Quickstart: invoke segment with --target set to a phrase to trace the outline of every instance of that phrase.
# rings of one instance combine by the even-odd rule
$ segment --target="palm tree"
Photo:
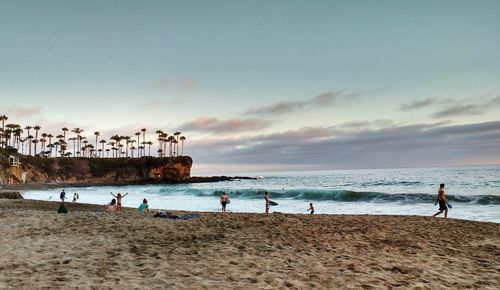
[[[63,151],[61,155],[62,158],[62,154],[63,156],[65,149],[66,151],[66,146],[64,146],[64,149],[62,145],[67,145],[66,141],[65,140],[64,135],[59,134],[59,135],[56,136],[56,137],[61,145],[61,150],[59,151]],[[53,135],[49,134],[50,140],[49,138],[49,143],[51,142],[51,138],[54,137]]]
[[[37,146],[38,140],[37,141],[38,137],[38,133],[41,128],[41,127],[37,125],[32,128],[35,130],[35,139],[37,142],[34,142],[35,146],[34,147],[34,152],[36,156],[37,153]]]
[[[86,157],[86,153],[88,148],[87,145],[88,142],[90,141],[86,140],[85,140],[81,143],[84,143],[84,146],[82,148],[83,153],[83,157]],[[81,138],[85,138],[85,139],[87,138],[83,137]]]
[[[63,139],[66,143],[66,133],[69,129],[65,127],[64,126],[61,130],[63,131]]]
[[[0,115],[0,121],[2,121],[2,132],[4,132],[5,128],[4,124],[7,119],[8,121],[8,117],[5,115]],[[3,136],[1,136],[0,139],[1,142],[5,141],[3,140]],[[5,143],[3,146],[5,147]]]
[[[80,133],[84,132],[83,131],[82,129],[78,128],[74,128],[74,129],[70,131],[75,132],[73,133],[77,134],[76,140],[77,142],[77,148],[80,148],[81,146],[81,142]],[[79,156],[80,153],[79,152],[81,151],[79,151],[77,152]],[[76,156],[75,154],[73,155]]]
[[[33,128],[30,126],[25,126],[27,127],[23,128],[27,130],[28,139],[32,139],[28,136],[30,136],[30,132],[29,130]],[[31,157],[31,140],[29,143],[29,154]]]
[[[176,142],[173,143],[176,144],[177,144],[176,147],[175,151],[177,154],[178,157],[178,149],[179,137],[181,133],[182,132],[175,132],[174,135],[176,138]]]
[[[134,150],[137,149],[133,146],[130,147],[131,154],[131,158],[134,158]],[[134,140],[133,140],[134,142],[136,141]]]
[[[181,136],[180,138],[181,142],[181,156],[183,156],[183,152],[184,142],[186,139],[186,137],[185,136]]]
[[[148,146],[148,156],[151,157],[151,145],[154,143],[150,141],[146,142],[146,143]]]
[[[169,136],[167,140],[169,143],[169,157],[170,159],[173,155],[173,142],[175,141],[175,137],[172,135],[170,136]]]
[[[99,147],[98,146],[98,137],[100,136],[100,132],[96,131],[97,132],[94,132],[95,137],[96,135],[96,142],[95,145],[96,143],[95,148]]]
[[[138,139],[137,138],[137,143],[139,146],[140,142],[140,138],[141,132],[136,132],[135,135],[136,135]],[[140,155],[140,150],[138,150],[138,158],[142,157]]]
[[[38,139],[34,138],[36,139],[31,138],[34,140],[30,141],[34,144],[35,144],[34,149],[34,156],[38,155],[37,154],[36,149],[36,144],[39,142]]]
[[[42,143],[41,150],[44,151],[45,151],[45,145],[46,139],[48,135],[47,133],[42,133],[41,136],[42,136],[41,143]]]
[[[131,136],[123,136],[124,141],[125,139],[126,147],[126,157],[128,157],[128,150]]]
[[[55,147],[55,156],[57,159],[58,147],[58,146],[61,144],[57,141],[53,144]]]
[[[101,156],[101,158],[105,157],[102,155],[105,153],[103,153],[105,149],[104,150],[105,143],[106,145],[106,140],[102,139],[102,140],[98,142],[101,143],[101,147],[102,147],[100,152],[102,153]]]
[[[105,149],[106,153],[106,157],[108,158],[109,156],[110,149],[108,148]]]
[[[76,137],[72,137],[67,140],[69,141],[73,141],[73,154],[71,155],[76,156],[76,147],[75,143],[76,141]]]
[[[25,152],[23,151],[25,151],[24,146],[25,148],[24,143],[24,142],[28,140],[28,138],[20,138],[19,140],[21,143],[22,153],[20,153],[24,155]]]
[[[112,152],[112,156],[114,159],[114,148],[115,142],[110,142],[106,144],[111,146],[113,151]],[[108,152],[108,158],[109,156],[109,150],[105,150]],[[113,136],[109,139],[113,140]]]

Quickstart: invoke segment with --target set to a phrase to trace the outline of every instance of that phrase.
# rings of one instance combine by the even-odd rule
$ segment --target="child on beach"
[[[314,214],[314,208],[313,203],[308,204],[310,205],[309,209],[306,211],[310,211],[310,214]]]
[[[116,210],[116,200],[117,199],[113,198],[110,203],[108,203],[105,207],[105,211],[110,212],[115,212]]]
[[[269,198],[269,194],[267,191],[264,193],[265,203],[265,213],[267,214],[269,213],[269,209],[271,205],[271,202]]]
[[[226,212],[226,207],[228,200],[228,196],[226,192],[223,192],[220,197],[220,202],[222,206],[222,212]]]
[[[146,199],[143,199],[143,203],[138,207],[138,211],[142,213],[148,212],[149,210],[149,206]]]
[[[79,197],[78,193],[75,192],[73,196],[73,198],[72,202],[75,203],[76,203],[76,202],[79,198]]]
[[[120,194],[122,193],[119,193],[115,196],[111,191],[111,195],[116,198],[116,211],[121,211],[122,207],[121,206],[121,202],[122,198],[126,196],[129,193],[127,193],[123,195]]]

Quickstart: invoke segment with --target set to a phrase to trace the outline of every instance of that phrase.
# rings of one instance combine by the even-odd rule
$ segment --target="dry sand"
[[[120,214],[97,212],[98,205],[68,204],[69,214],[56,214],[58,203],[26,200],[0,200],[0,289],[18,288],[143,289],[147,288],[168,289],[274,289],[278,288],[311,289],[370,289],[374,288],[455,289],[467,288],[496,289],[500,288],[500,224],[424,217],[386,216],[354,216],[265,214],[229,214],[201,213],[201,218],[186,221],[152,218],[152,214],[144,216],[129,208]]]

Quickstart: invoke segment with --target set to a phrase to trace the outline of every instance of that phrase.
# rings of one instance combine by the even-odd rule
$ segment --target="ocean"
[[[269,191],[271,200],[275,201],[280,205],[271,207],[271,212],[307,214],[310,201],[314,204],[316,214],[359,214],[382,215],[410,215],[429,216],[435,213],[438,207],[434,205],[439,184],[444,183],[447,197],[453,208],[449,210],[449,218],[494,222],[500,223],[500,166],[469,166],[465,167],[375,169],[363,170],[339,170],[292,172],[269,172],[237,173],[258,178],[254,180],[237,180],[224,182],[170,185],[139,185],[72,187],[65,188],[70,202],[74,192],[78,192],[80,198],[78,202],[106,205],[112,198],[111,193],[129,193],[123,200],[123,207],[139,207],[143,198],[147,199],[151,208],[196,211],[220,211],[219,196],[222,191],[227,191],[231,202],[226,209],[231,212],[264,212],[265,206],[263,195],[264,191]],[[25,198],[43,200],[58,200],[62,188],[46,190],[31,190],[23,192]]]

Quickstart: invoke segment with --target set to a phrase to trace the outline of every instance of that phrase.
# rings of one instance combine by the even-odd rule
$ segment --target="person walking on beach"
[[[149,206],[147,200],[148,199],[143,199],[143,203],[139,206],[138,211],[142,213],[148,212],[149,210]]]
[[[270,205],[271,207],[271,202],[269,198],[269,194],[267,191],[264,193],[265,205],[265,213],[267,214],[269,213]]]
[[[220,203],[222,207],[222,212],[226,212],[226,207],[228,200],[228,196],[226,192],[225,191],[221,194],[220,199]]]
[[[433,217],[434,217],[444,212],[445,218],[447,218],[448,210],[447,201],[445,195],[444,184],[440,184],[440,187],[438,191],[438,195],[435,204],[436,206],[439,202],[439,211],[434,214]]]
[[[78,193],[75,192],[73,196],[73,198],[72,202],[75,203],[76,203],[76,202],[79,198],[79,197]]]
[[[122,208],[121,203],[122,198],[126,196],[128,193],[123,194],[125,195],[121,195],[121,193],[119,193],[115,196],[111,191],[111,195],[116,198],[116,211],[121,211]]]
[[[64,189],[63,189],[61,193],[60,194],[61,203],[62,201],[63,203],[66,198],[66,193]]]
[[[308,204],[310,205],[309,209],[306,211],[310,211],[310,214],[314,214],[314,208],[313,203]]]

